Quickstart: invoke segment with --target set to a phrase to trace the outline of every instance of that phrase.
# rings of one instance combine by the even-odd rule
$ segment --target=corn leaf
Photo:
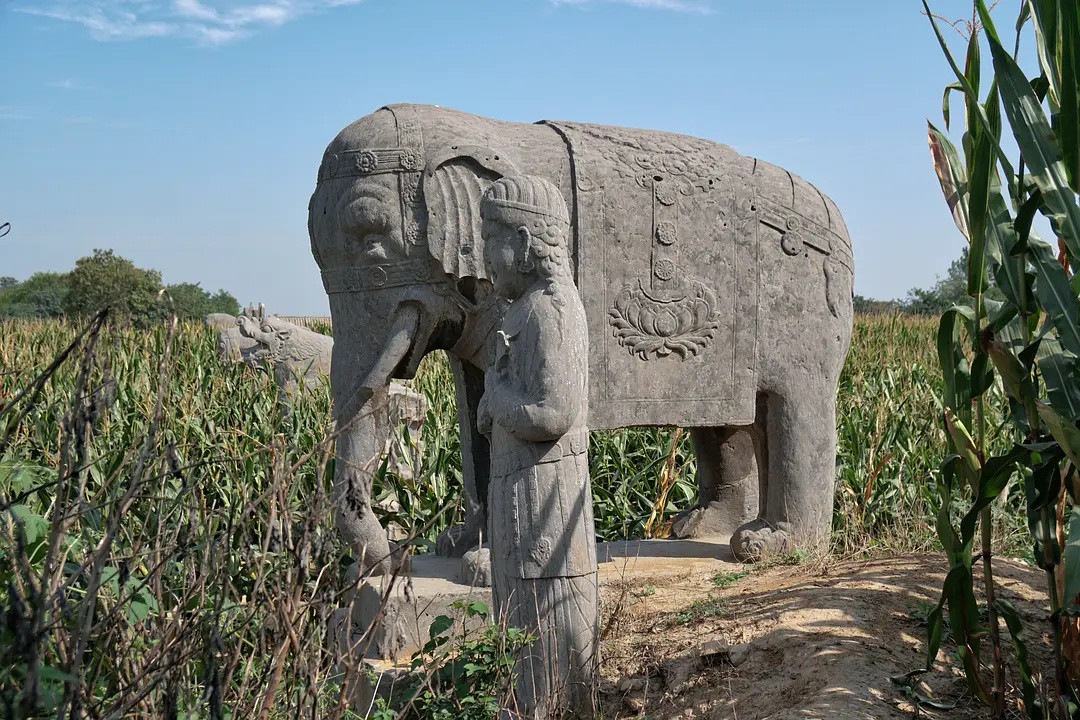
[[[1034,290],[1039,303],[1049,316],[1062,345],[1074,355],[1080,357],[1080,327],[1077,322],[1080,315],[1080,306],[1064,269],[1058,262],[1052,247],[1037,237],[1032,235],[1028,240],[1029,250],[1028,256],[1032,259],[1035,275]]]
[[[1059,102],[1061,81],[1057,63],[1055,49],[1057,34],[1057,16],[1056,0],[1028,0],[1028,5],[1031,10],[1036,37],[1036,47],[1041,70],[1048,82],[1048,96],[1052,108],[1056,108]]]
[[[995,171],[997,149],[1001,131],[996,83],[993,83],[989,92],[985,108],[985,112],[989,122],[987,127],[980,126],[976,115],[969,111],[969,131],[973,136],[968,179],[968,223],[971,245],[968,264],[967,291],[970,296],[981,294],[988,286],[986,267],[986,247],[990,210],[990,191]]]
[[[980,513],[999,496],[1016,470],[1017,462],[1023,460],[1029,453],[1021,447],[1015,446],[1010,452],[1002,456],[996,456],[988,459],[981,469],[979,475],[977,496],[962,519],[960,527],[960,537],[962,542],[970,544],[973,540]]]
[[[1080,468],[1080,430],[1051,406],[1043,402],[1037,402],[1038,412],[1052,435],[1071,462]]]
[[[1026,644],[1023,639],[1023,626],[1015,607],[1007,600],[999,598],[996,604],[999,613],[1005,621],[1011,637],[1021,678],[1022,693],[1024,700],[1024,706],[1029,720],[1043,720],[1044,714],[1039,691],[1034,681],[1032,673]]]
[[[963,88],[959,83],[954,83],[947,86],[944,91],[942,101],[942,113],[946,130],[950,129],[950,101],[952,92],[959,92],[963,93]]]
[[[980,460],[976,446],[968,430],[962,421],[947,407],[944,412],[946,427],[955,451],[961,458],[960,471],[961,475],[968,483],[974,492],[978,492],[979,474],[982,464]]]
[[[1080,193],[1080,13],[1076,2],[1065,1],[1060,3],[1060,52],[1061,64],[1060,68],[1059,111],[1056,120],[1056,129],[1070,186],[1074,193]]]
[[[933,124],[928,122],[928,140],[933,161],[934,169],[946,201],[956,225],[965,238],[970,241],[968,226],[967,179],[963,165],[952,142],[939,130]]]
[[[1040,343],[1036,357],[1036,362],[1042,375],[1050,405],[1067,419],[1075,421],[1080,418],[1080,385],[1077,381],[1078,357],[1064,349],[1058,340],[1051,335],[1047,335]]]
[[[979,647],[985,631],[979,624],[977,604],[973,591],[973,580],[970,567],[961,565],[951,569],[947,575],[943,589],[948,602],[950,628],[956,642],[957,650],[965,669],[965,673],[971,690],[983,703],[988,702],[987,694],[979,679]]]
[[[1030,311],[1033,281],[1026,260],[1022,257],[1014,257],[1010,251],[1017,245],[1017,232],[1007,204],[1000,191],[1000,184],[994,183],[989,201],[990,218],[986,248],[987,259],[993,272],[995,282],[1007,300],[1020,312],[1025,314]]]
[[[1068,522],[1068,529],[1065,558],[1064,605],[1068,606],[1075,603],[1077,597],[1080,593],[1080,506],[1074,505],[1071,510]]]
[[[1074,260],[1080,260],[1080,207],[1070,186],[1060,150],[1049,122],[1038,99],[1017,63],[1001,45],[988,26],[988,37],[1003,104],[1015,138],[1033,179],[1042,193],[1045,213],[1058,236],[1064,239]],[[979,0],[980,15],[985,12],[985,2]],[[986,12],[984,24],[990,19]]]
[[[969,106],[978,120],[978,124],[986,128],[990,128],[990,122],[982,106],[978,101],[978,94],[965,75],[960,69],[951,53],[934,16],[926,0],[922,0],[926,14],[941,48],[962,89],[969,100],[974,102]],[[1000,147],[997,148],[998,159],[1010,188],[1015,182],[1015,172]]]

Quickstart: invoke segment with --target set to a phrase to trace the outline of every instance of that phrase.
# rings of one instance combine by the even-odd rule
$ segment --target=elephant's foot
[[[463,582],[474,587],[490,587],[492,583],[490,550],[486,547],[476,547],[464,553],[462,560],[461,573]]]
[[[761,519],[757,519],[742,526],[731,536],[730,547],[735,557],[740,561],[746,563],[757,562],[769,556],[783,552],[790,547],[791,541],[788,523],[771,524]]]
[[[436,555],[444,557],[461,557],[468,551],[477,547],[480,543],[481,530],[483,523],[469,519],[464,524],[453,526],[440,533],[436,540]]]
[[[733,502],[729,500],[716,500],[704,505],[700,505],[681,512],[672,520],[671,533],[673,537],[680,539],[715,537],[728,538],[756,514],[756,512],[749,515],[741,502]]]

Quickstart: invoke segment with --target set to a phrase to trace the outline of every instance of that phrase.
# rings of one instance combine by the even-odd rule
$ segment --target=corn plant
[[[972,693],[999,717],[1005,717],[1006,677],[1000,619],[1008,630],[1027,717],[1070,717],[1077,709],[1077,694],[1063,650],[1066,618],[1080,612],[1075,600],[1080,590],[1080,491],[1075,469],[1080,460],[1080,387],[1076,386],[1080,350],[1080,282],[1069,269],[1080,262],[1080,206],[1076,205],[1080,170],[1080,22],[1076,0],[1023,0],[1011,51],[1004,46],[984,0],[975,0],[963,68],[955,60],[927,3],[924,8],[957,81],[945,89],[943,108],[945,132],[929,124],[929,139],[934,165],[953,218],[970,247],[967,275],[968,303],[952,307],[941,319],[936,342],[944,381],[942,421],[953,451],[940,466],[937,529],[950,564],[940,601],[929,616],[928,669],[942,644],[946,606],[952,637]],[[1014,476],[1022,480],[1034,558],[1048,580],[1055,662],[1051,669],[1033,668],[1025,645],[1021,618],[995,587],[991,531],[994,502]],[[966,111],[961,154],[947,136],[951,94],[961,93]],[[1021,40],[1027,27],[1033,28],[1038,74],[1029,80],[1018,63]],[[1002,146],[1002,110],[1021,155],[1011,164]],[[1032,226],[1036,212],[1047,219],[1057,240],[1056,247],[1039,236]],[[980,564],[987,619],[981,619],[975,593],[976,564]],[[993,59],[986,94],[980,53],[984,38]],[[1008,418],[1004,426],[991,421],[997,404]],[[987,297],[992,285],[1000,292],[1001,301]],[[1068,545],[1061,547],[1067,517]]]

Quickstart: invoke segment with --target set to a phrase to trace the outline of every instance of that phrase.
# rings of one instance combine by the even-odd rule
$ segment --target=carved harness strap
[[[381,149],[371,148],[344,151],[328,157],[320,169],[318,181],[322,182],[334,179],[369,176],[378,174],[420,172],[424,164],[424,149],[420,122],[415,110],[407,106],[388,106],[382,109],[390,111],[396,120],[399,142],[398,147]]]
[[[379,265],[351,266],[322,270],[322,276],[324,288],[327,294],[357,292],[405,286],[431,282],[434,278],[431,259],[417,259]]]

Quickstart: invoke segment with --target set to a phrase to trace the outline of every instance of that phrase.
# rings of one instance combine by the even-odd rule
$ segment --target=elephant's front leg
[[[690,429],[696,458],[699,493],[697,505],[679,514],[672,523],[672,534],[679,538],[695,538],[720,537],[726,540],[739,528],[759,516],[759,471],[757,459],[758,442],[756,428],[752,426],[736,427],[707,427]]]
[[[763,556],[797,547],[808,550],[822,550],[827,546],[831,525],[835,475],[836,440],[835,425],[835,384],[826,379],[803,378],[784,385],[784,390],[768,394],[766,417],[768,478],[763,518],[746,524],[733,535],[730,546],[738,559],[749,562],[760,560]]]
[[[448,357],[455,381],[457,400],[461,450],[463,492],[465,501],[465,524],[452,526],[438,536],[436,543],[436,554],[448,557],[460,557],[480,543],[482,531],[486,530],[486,501],[490,467],[488,438],[477,430],[477,411],[484,388],[484,372],[452,355]]]

